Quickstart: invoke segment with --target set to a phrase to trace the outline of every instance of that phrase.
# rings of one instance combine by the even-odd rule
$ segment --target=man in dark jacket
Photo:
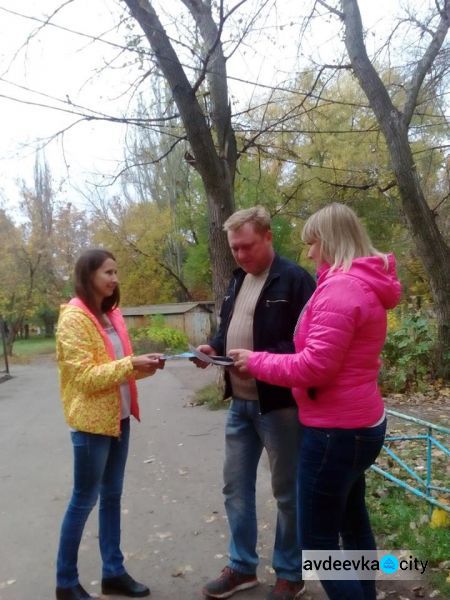
[[[267,451],[271,470],[272,488],[278,509],[273,565],[278,580],[266,600],[292,600],[299,597],[305,588],[301,578],[300,549],[297,524],[296,459],[300,433],[296,405],[289,388],[277,387],[243,376],[232,366],[225,371],[226,397],[232,397],[226,425],[226,442],[223,491],[230,530],[229,563],[218,578],[207,583],[202,592],[205,596],[213,598],[227,598],[236,592],[256,586],[258,582],[256,575],[258,556],[256,551],[257,531],[255,496],[257,468],[263,448]],[[209,355],[224,355],[229,348],[243,348],[280,353],[294,352],[293,335],[299,315],[315,288],[314,280],[307,272],[296,264],[277,255],[273,248],[269,214],[262,206],[235,212],[224,224],[231,250],[239,267],[234,273],[222,305],[218,332],[209,344],[199,346],[198,350]],[[207,366],[197,360],[197,366]]]

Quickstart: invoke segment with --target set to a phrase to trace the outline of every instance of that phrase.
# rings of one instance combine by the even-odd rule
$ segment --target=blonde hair
[[[223,226],[224,231],[235,231],[247,223],[252,224],[257,232],[262,233],[271,230],[271,220],[269,212],[262,206],[256,206],[251,208],[237,211],[230,216],[225,222]]]
[[[354,211],[347,206],[339,203],[331,203],[310,216],[302,229],[302,240],[307,243],[319,242],[320,248],[320,257],[334,269],[342,267],[343,271],[348,271],[354,258],[368,256],[378,256],[382,258],[387,268],[387,257],[373,246],[367,233]]]

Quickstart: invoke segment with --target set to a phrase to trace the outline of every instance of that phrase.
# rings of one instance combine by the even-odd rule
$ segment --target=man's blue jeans
[[[246,574],[255,574],[258,562],[258,555],[256,551],[257,531],[255,492],[258,464],[264,447],[268,454],[271,472],[273,494],[277,502],[278,513],[273,558],[273,567],[278,577],[297,582],[301,577],[300,552],[298,540],[296,478],[300,431],[296,407],[284,408],[260,415],[259,402],[236,399],[232,400],[228,414],[225,433],[224,496],[231,536],[229,548],[230,560],[229,566],[236,571]]]
[[[107,578],[121,575],[125,572],[122,553],[120,549],[120,523],[121,509],[120,505],[123,486],[124,473],[128,452],[130,423],[129,418],[122,420],[120,438],[77,431],[71,432],[74,454],[74,486],[72,496],[62,523],[57,563],[57,587],[73,587],[78,584],[78,571],[77,567],[78,551],[86,521],[100,494],[99,515],[99,543],[103,566],[102,577]]]
[[[300,538],[302,550],[339,550],[339,537],[341,537],[344,550],[375,550],[376,546],[365,502],[365,472],[375,461],[383,444],[386,428],[386,420],[376,427],[356,429],[324,429],[304,426],[300,459],[299,464]],[[376,600],[375,580],[329,581],[323,580],[322,584],[329,598],[333,600]]]

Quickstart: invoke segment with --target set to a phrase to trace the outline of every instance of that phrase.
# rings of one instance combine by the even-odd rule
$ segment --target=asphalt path
[[[227,526],[222,497],[222,474],[225,411],[189,406],[195,390],[215,380],[216,367],[200,370],[186,360],[166,364],[164,371],[138,383],[141,409],[141,423],[133,422],[122,507],[122,549],[126,557],[126,567],[135,578],[149,585],[155,600],[191,600],[201,598],[201,589],[205,582],[217,575],[226,563],[227,543]],[[0,600],[48,600],[54,598],[55,558],[60,524],[70,495],[72,476],[72,452],[68,428],[65,424],[59,399],[56,364],[49,356],[29,365],[11,365],[13,378],[0,384]],[[270,565],[275,519],[275,506],[271,493],[267,460],[263,457],[258,477],[259,548],[261,562],[258,573],[261,584],[258,588],[238,594],[240,600],[264,598],[274,580]],[[79,555],[80,581],[90,593],[100,593],[100,564],[97,534],[97,508],[88,520]]]
[[[133,422],[122,507],[122,549],[126,558],[126,569],[137,579],[149,585],[155,600],[197,600],[202,598],[201,589],[208,580],[218,575],[227,561],[227,545],[228,531],[222,496],[222,469],[224,449],[225,410],[212,411],[202,406],[191,406],[195,390],[215,381],[218,367],[199,370],[188,361],[170,362],[154,376],[138,382],[141,408],[141,423]],[[60,524],[69,499],[72,482],[72,451],[68,429],[64,421],[59,396],[56,365],[53,357],[44,357],[30,364],[10,366],[13,378],[0,384],[0,600],[52,600],[55,596],[55,560]],[[276,507],[271,492],[267,458],[264,454],[259,467],[257,487],[259,578],[261,586],[235,595],[236,600],[264,599],[276,579],[270,566],[276,515]],[[80,581],[89,592],[100,597],[101,570],[97,533],[97,511],[96,507],[88,521],[79,554]],[[379,598],[405,599],[417,597],[412,582],[380,584]],[[319,583],[308,581],[304,600],[324,599],[325,595]],[[432,597],[426,589],[421,597]]]

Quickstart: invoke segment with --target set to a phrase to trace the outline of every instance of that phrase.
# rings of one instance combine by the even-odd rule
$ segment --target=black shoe
[[[122,595],[130,597],[144,597],[150,595],[150,589],[146,586],[135,581],[127,572],[120,576],[102,579],[102,594],[113,594]]]
[[[57,600],[77,600],[94,599],[80,584],[76,584],[78,585],[72,587],[66,588],[56,587],[56,596]]]

